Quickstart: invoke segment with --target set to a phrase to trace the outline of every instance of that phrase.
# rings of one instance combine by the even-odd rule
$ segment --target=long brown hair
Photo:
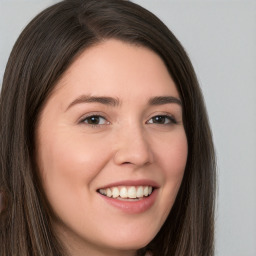
[[[167,219],[160,231],[149,245],[139,251],[137,255],[143,255],[146,249],[150,249],[156,256],[210,256],[214,254],[214,219],[215,197],[215,157],[210,128],[202,96],[194,70],[185,51],[179,42],[166,26],[153,14],[132,2],[121,0],[65,0],[46,9],[31,21],[19,37],[11,53],[4,76],[0,100],[0,190],[4,196],[5,207],[0,216],[0,256],[7,256],[21,255],[26,256],[65,256],[65,251],[55,235],[51,225],[51,212],[40,183],[34,158],[35,146],[34,135],[39,114],[57,82],[74,60],[83,50],[108,38],[113,38],[152,49],[163,59],[178,90],[182,100],[184,125],[188,143],[188,157],[184,177],[177,198]]]

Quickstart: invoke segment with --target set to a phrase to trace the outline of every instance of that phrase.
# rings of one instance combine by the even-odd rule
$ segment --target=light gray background
[[[218,160],[218,179],[219,187],[216,220],[217,224],[216,235],[216,256],[256,256],[256,98],[256,1],[212,0],[134,0],[138,3],[152,11],[162,19],[182,42],[191,58],[199,78],[205,98],[212,127]],[[31,18],[46,6],[57,1],[51,0],[0,0],[0,85],[9,53],[18,35]]]

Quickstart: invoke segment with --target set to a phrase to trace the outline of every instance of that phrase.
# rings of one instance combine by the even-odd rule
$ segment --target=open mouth
[[[129,201],[140,200],[151,195],[154,190],[155,189],[151,186],[117,186],[115,187],[114,187],[98,189],[97,192],[107,197],[122,200],[127,200]]]

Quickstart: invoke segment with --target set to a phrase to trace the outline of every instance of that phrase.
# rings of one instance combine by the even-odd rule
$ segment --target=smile
[[[114,187],[99,189],[98,191],[100,194],[110,198],[121,199],[139,199],[145,197],[147,197],[151,195],[153,191],[153,187],[151,186],[116,186]]]

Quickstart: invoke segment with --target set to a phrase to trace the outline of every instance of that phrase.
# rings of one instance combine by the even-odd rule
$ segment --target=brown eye
[[[157,115],[159,116],[155,116],[151,118],[148,122],[150,124],[164,124],[162,125],[171,124],[175,124],[177,123],[175,119],[176,118],[171,117],[173,116],[163,115]]]
[[[83,123],[90,125],[101,125],[108,124],[107,120],[103,117],[98,115],[91,115],[93,116],[89,116],[85,118],[80,122]]]

